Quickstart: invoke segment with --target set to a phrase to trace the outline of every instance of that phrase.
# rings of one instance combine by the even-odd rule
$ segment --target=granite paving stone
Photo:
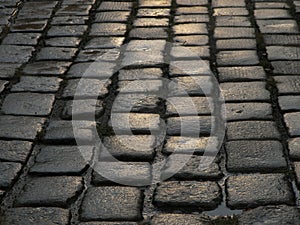
[[[120,47],[122,44],[124,40],[124,37],[97,37],[93,38],[88,42],[84,48],[87,49],[93,49],[102,48],[100,49],[107,48],[113,48]]]
[[[283,46],[287,45],[287,46],[291,45],[298,46],[300,45],[300,35],[291,35],[275,34],[276,35],[272,34],[268,35],[264,35],[264,41],[266,44],[267,45],[273,46],[276,45]]]
[[[82,177],[58,176],[49,177],[45,176],[47,177],[42,177],[32,178],[26,183],[21,193],[17,198],[16,202],[16,206],[40,206],[67,207],[70,202],[72,202],[72,198],[79,194],[83,187],[82,181]]]
[[[50,38],[45,40],[45,42],[46,46],[55,47],[78,47],[80,43],[81,39],[77,37],[59,37],[55,38]],[[67,52],[70,49],[66,49]],[[70,51],[72,50],[71,48]],[[58,50],[60,50],[59,48]]]
[[[263,19],[263,20],[270,19],[290,19],[293,17],[289,14],[288,10],[284,9],[257,9],[254,11],[254,15],[258,20]]]
[[[281,60],[295,60],[299,59],[300,52],[300,48],[296,47],[278,46],[270,46],[268,47],[267,48],[268,58],[270,61]]]
[[[275,20],[257,20],[257,23],[262,34],[295,34],[299,32],[298,30],[297,23],[293,20],[277,20],[273,19]]]
[[[128,80],[133,80],[131,81],[140,80],[147,80],[149,79],[154,80],[159,78],[163,76],[162,70],[158,68],[142,68],[140,69],[121,70],[120,69],[118,76],[119,81]]]
[[[277,76],[275,77],[274,77],[278,91],[280,95],[283,94],[299,94],[300,90],[300,78],[297,76]]]
[[[220,66],[242,66],[257,65],[259,64],[259,60],[256,51],[248,50],[241,50],[239,51],[220,51],[217,55],[217,64]]]
[[[63,26],[53,26],[49,29],[47,33],[47,37],[75,37],[82,36],[86,31],[88,27],[85,25],[67,25]]]
[[[1,115],[0,118],[0,124],[1,128],[0,133],[0,138],[14,139],[33,140],[35,139],[37,134],[41,131],[45,120],[44,118],[37,118],[31,117],[19,116]]]
[[[3,92],[6,86],[9,82],[8,81],[4,81],[0,80],[0,94]]]
[[[92,36],[109,36],[107,37],[114,36],[123,36],[126,32],[126,24],[120,23],[96,23],[92,24],[90,33],[88,33]]]
[[[176,35],[174,38],[175,43],[178,44],[176,43],[186,46],[190,46],[207,45],[208,43],[208,36],[206,35],[188,35],[186,36]]]
[[[242,27],[217,27],[214,32],[214,37],[217,39],[224,39],[241,38],[255,38],[255,32],[254,28]]]
[[[190,214],[175,214],[171,213],[173,214],[157,214],[152,217],[150,225],[169,224],[175,225],[188,224],[193,224],[204,225],[208,225],[210,222],[209,218],[205,217],[205,216]]]
[[[286,111],[300,111],[300,103],[299,105],[300,100],[300,96],[294,95],[289,95],[287,96],[280,96],[278,97],[279,105],[281,109],[281,110]]]
[[[168,17],[170,13],[170,9],[166,8],[140,8],[137,13],[137,17]]]
[[[207,5],[208,1],[207,3],[207,0],[178,0],[176,1],[177,5],[182,6],[182,5],[187,6],[196,6]]]
[[[88,17],[86,16],[75,16],[72,15],[68,16],[54,16],[51,22],[51,25],[85,25],[87,23],[88,19]]]
[[[300,136],[300,126],[299,122],[300,118],[300,112],[292,112],[294,113],[290,113],[284,114],[284,120],[288,130],[289,135],[292,136]]]
[[[219,16],[247,16],[249,13],[247,9],[243,8],[215,8],[214,11],[214,16],[218,17]]]
[[[238,220],[240,224],[247,224],[252,225],[260,223],[263,224],[270,224],[268,225],[275,224],[298,224],[300,221],[300,213],[298,208],[294,206],[281,205],[275,206],[269,205],[271,206],[261,206],[251,210],[245,211],[238,217]]]
[[[144,8],[155,8],[170,7],[171,5],[171,1],[169,0],[162,0],[158,1],[152,0],[143,0],[139,1],[139,7]]]
[[[21,76],[20,78],[20,82],[13,85],[11,89],[12,92],[39,92],[43,93],[44,92],[55,93],[59,88],[62,81],[62,79],[53,77],[46,77],[26,76]]]
[[[271,63],[273,68],[274,68],[273,73],[276,74],[282,74],[293,75],[297,75],[300,68],[300,62],[298,61],[276,61]]]
[[[256,2],[255,5],[256,8],[259,9],[265,9],[263,8],[267,9],[272,8],[272,9],[276,8],[283,9],[288,9],[289,7],[287,3],[283,2]]]
[[[11,162],[0,162],[0,188],[9,188],[12,184],[12,183],[17,177],[22,167],[23,166],[19,163]]]
[[[109,12],[104,12],[96,13],[95,18],[95,22],[123,22],[125,23],[128,19],[130,15],[130,11],[113,11]]]
[[[228,141],[235,140],[264,139],[281,139],[280,134],[277,129],[275,122],[271,121],[240,121],[236,122],[231,122],[227,124],[227,135]]]
[[[22,64],[16,63],[8,63],[10,64],[4,63],[0,63],[0,78],[9,79],[13,77],[15,73],[21,65]]]
[[[138,27],[140,28],[135,28],[131,30],[129,34],[130,38],[143,39],[166,39],[168,36],[166,30],[166,28],[159,27],[157,28],[148,28]]]
[[[31,58],[33,50],[34,50],[32,47],[28,46],[7,45],[0,45],[0,62],[5,63],[25,63]]]
[[[222,40],[217,40],[216,45],[217,49],[220,50],[243,50],[248,49],[246,50],[256,49],[256,43],[255,39],[237,39],[239,40],[233,39],[226,39]]]
[[[246,6],[244,1],[240,0],[217,0],[215,1],[214,1],[212,5],[214,8],[223,7],[244,7]]]
[[[72,15],[79,16],[86,16],[88,15],[90,10],[92,6],[88,4],[75,4],[71,5],[72,4],[68,5],[62,5],[60,9],[58,9],[55,13],[56,16],[61,16]]]
[[[7,161],[17,162],[24,163],[29,155],[31,151],[32,146],[32,142],[26,141],[0,141],[0,149],[1,153],[0,160]]]
[[[133,26],[136,27],[167,27],[169,23],[169,20],[166,18],[138,18],[134,21]]]
[[[84,221],[99,220],[117,220],[134,221],[142,219],[141,210],[143,196],[142,192],[138,189],[134,187],[102,186],[104,187],[95,187],[89,188],[83,200],[82,207],[81,206],[82,213],[81,217]]]
[[[284,174],[252,174],[248,175],[243,175],[233,176],[229,177],[226,183],[228,194],[227,198],[228,204],[230,208],[236,208],[240,209],[268,205],[277,204],[291,204],[294,198],[290,183],[287,178]],[[272,186],[268,185],[272,182]]]
[[[28,64],[24,67],[23,72],[28,75],[54,75],[58,76],[64,74],[67,70],[68,68],[71,64],[71,62],[51,61],[46,61],[48,62],[42,61],[44,62],[35,62]]]
[[[178,7],[176,11],[175,15],[179,15],[192,14],[208,14],[208,10],[207,7],[201,6],[196,6],[192,7]]]
[[[251,27],[250,19],[248,17],[240,16],[219,16],[217,17],[216,18],[216,26],[219,27],[242,27],[240,26],[247,27]]]
[[[99,11],[130,11],[132,7],[132,3],[130,2],[114,1],[103,1],[97,9]]]
[[[163,81],[161,80],[137,80],[135,81],[120,81],[118,84],[118,91],[123,94],[128,93],[135,93],[133,94],[140,93],[156,93],[163,89]]]
[[[154,203],[159,207],[166,207],[168,206],[180,208],[191,207],[199,207],[203,209],[214,209],[220,203],[221,199],[220,187],[214,182],[208,181],[204,182],[190,181],[171,181],[165,182],[160,184],[156,189],[154,197]]]
[[[294,160],[300,161],[300,138],[292,138],[288,140],[288,144],[289,154],[290,158]]]
[[[280,142],[276,141],[231,141],[226,143],[227,163],[227,167],[228,171],[233,172],[265,172],[282,171],[286,169],[287,165],[284,157],[283,148]]]
[[[220,82],[240,81],[262,80],[266,80],[266,74],[263,68],[264,67],[256,66],[247,66],[237,67],[233,66],[231,67],[218,67],[219,76]]]
[[[238,83],[222,83],[220,86],[222,94],[226,102],[233,101],[268,101],[270,98],[270,94],[266,89],[266,83],[264,82],[242,82]]]
[[[14,93],[7,95],[4,101],[1,109],[5,114],[18,115],[44,116],[46,116],[50,114],[55,98],[56,97],[52,94],[48,94],[28,93]]]
[[[68,60],[72,60],[72,59],[75,55],[77,51],[77,49],[75,48],[70,48],[52,47],[45,47],[41,49],[41,51],[37,53],[36,58],[37,61],[44,60],[62,60],[60,61]]]
[[[41,34],[37,33],[10,33],[3,39],[2,44],[3,45],[33,45],[31,46],[37,45],[39,38],[40,40]]]
[[[6,225],[18,225],[16,224],[29,225],[35,224],[44,225],[53,225],[57,224],[66,225],[69,223],[69,210],[60,208],[52,207],[19,207],[17,208],[11,208],[6,211],[4,215],[0,220],[1,224]]]
[[[84,170],[86,168],[92,157],[93,153],[88,146],[85,152],[76,146],[46,146],[40,148],[40,151],[35,160],[34,165],[30,168],[30,172],[36,174],[42,175],[48,174],[55,175],[80,175]]]

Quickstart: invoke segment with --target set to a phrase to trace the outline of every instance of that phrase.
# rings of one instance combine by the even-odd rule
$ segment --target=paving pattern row
[[[98,0],[44,0],[36,1],[0,0],[0,106],[1,110],[0,119],[0,224],[8,225],[43,224],[78,224],[82,225],[127,224],[300,224],[299,204],[300,170],[300,90],[299,23],[300,1],[226,0],[153,0],[114,1]],[[212,145],[211,152],[216,152],[217,146],[222,145],[220,152],[205,171],[199,167],[208,143]],[[127,163],[126,170],[104,154],[106,150],[117,159]],[[194,149],[193,154],[186,165],[172,177],[178,166]],[[217,130],[222,128],[226,120],[226,139],[214,136]],[[165,159],[163,174],[156,173],[155,164]],[[74,134],[72,116],[81,131],[80,140]],[[94,147],[92,138],[99,135],[103,145]],[[107,176],[114,177],[114,182],[96,171],[107,169]],[[226,104],[226,118],[222,114],[222,95]],[[188,132],[182,132],[181,122],[188,125]],[[82,81],[85,86],[79,93],[75,90]],[[128,133],[125,125],[128,118],[132,133]],[[157,184],[150,183],[163,177],[169,178]],[[79,152],[76,142],[84,143]],[[213,82],[212,72],[220,85]],[[128,113],[132,101],[137,102]],[[80,111],[73,110],[76,105],[80,105]],[[94,114],[89,113],[91,108],[96,109]],[[178,157],[168,157],[175,152]],[[174,83],[180,85],[184,90],[178,88]],[[121,185],[129,183],[142,185]]]

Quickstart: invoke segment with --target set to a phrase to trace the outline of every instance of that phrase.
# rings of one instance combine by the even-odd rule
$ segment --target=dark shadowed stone
[[[103,143],[106,149],[115,157],[120,160],[125,161],[130,161],[134,160],[143,161],[149,161],[153,159],[155,153],[156,143],[155,136],[149,135],[117,135],[119,136],[106,137],[103,139]]]
[[[205,137],[197,138],[199,137],[192,137],[172,136],[167,138],[167,141],[162,151],[166,154],[170,154],[175,152],[176,150],[176,153],[185,154],[190,154],[195,153],[193,154],[201,155],[205,152],[206,148],[210,144],[209,149],[213,150],[211,151],[216,151],[217,146],[218,142],[216,138],[212,137],[212,140],[209,140],[209,138]],[[208,143],[210,142],[208,141],[212,141],[212,143]]]
[[[215,128],[215,117],[213,116],[187,116],[183,117],[172,117],[167,119],[167,134],[170,135],[174,136],[183,135],[183,136],[188,135],[194,135],[205,134],[209,134],[213,132]]]
[[[0,48],[0,62],[7,63],[24,63],[28,61],[31,58],[33,50],[35,50],[31,47],[27,46],[7,45],[1,45]]]
[[[203,209],[214,209],[220,203],[221,199],[221,195],[220,188],[217,183],[209,181],[208,182],[186,181],[176,181],[172,182],[165,182],[160,184],[157,188],[155,192],[154,199],[154,203],[160,207],[175,207],[179,208],[192,207],[199,207]]]
[[[133,221],[140,220],[142,217],[141,212],[143,195],[139,189],[132,187],[120,187],[122,186],[115,187],[111,187],[105,186],[103,187],[89,188],[83,200],[82,206],[81,208],[82,212],[81,217],[83,221],[100,220],[118,220]]]
[[[94,100],[84,99],[86,100],[73,100],[67,101],[62,112],[61,118],[69,120],[73,118],[74,119],[94,120],[96,119],[94,118],[99,118],[103,113],[104,109],[102,103],[103,105],[103,101],[99,100],[97,100],[96,105]],[[77,109],[73,111],[73,101],[76,101],[76,106],[80,105],[80,109],[77,110]]]
[[[277,127],[275,122],[271,121],[241,121],[239,122],[231,122],[227,124],[227,136],[228,140],[233,140],[252,139],[281,139],[280,133],[278,132]]]
[[[260,206],[274,204],[292,204],[294,198],[292,189],[290,184],[287,178],[284,174],[253,174],[249,175],[244,175],[232,176],[228,178],[226,185],[228,194],[227,198],[228,204],[230,208],[240,209]]]
[[[284,114],[284,119],[290,136],[300,136],[300,123],[299,125],[300,117],[300,112],[293,112],[295,113],[290,113]]]
[[[61,225],[65,225],[69,224],[69,210],[58,208],[53,208],[49,207],[45,208],[38,208],[40,207],[34,208],[21,207],[19,208],[12,208],[8,209],[0,219],[0,223],[4,225],[55,225],[59,224]]]
[[[74,26],[67,25],[63,26],[53,26],[49,29],[47,33],[47,37],[74,37],[81,36],[84,34],[88,27],[85,25],[78,25]]]
[[[119,81],[128,80],[132,80],[132,81],[136,80],[153,79],[158,79],[162,77],[163,75],[162,70],[158,68],[143,68],[139,69],[123,70],[121,70],[119,72],[119,76],[118,74]]]
[[[34,140],[36,136],[42,129],[45,119],[43,118],[38,118],[19,116],[18,117],[14,116],[6,116],[2,115],[1,117],[0,115],[0,137],[3,138],[8,138],[28,140]]]
[[[299,94],[300,92],[300,80],[299,76],[277,76],[273,79],[275,79],[277,88],[278,88],[279,94]]]
[[[37,53],[36,58],[36,60],[70,60],[74,57],[77,50],[77,48],[71,48],[53,47],[44,47]]]
[[[4,81],[0,80],[0,95],[2,92],[5,88],[5,87],[8,83],[8,81]]]
[[[60,176],[58,177],[44,177],[34,178],[30,179],[24,187],[21,193],[17,198],[16,203],[17,206],[57,206],[66,207],[70,202],[81,190],[83,186],[81,177]]]
[[[271,63],[273,68],[274,68],[273,73],[276,74],[285,74],[294,75],[298,75],[300,68],[300,62],[298,61],[276,61]]]
[[[151,166],[149,163],[135,162],[127,162],[123,163],[117,162],[107,162],[101,161],[94,166],[93,181],[94,185],[115,184],[123,184],[143,186],[150,185],[152,177],[151,170]]]
[[[40,151],[35,160],[35,164],[31,167],[30,172],[37,174],[58,174],[56,175],[63,174],[65,175],[76,174],[80,175],[90,161],[93,153],[90,146],[87,146],[86,151],[83,151],[82,145],[80,149],[76,146],[45,146],[47,147],[42,147]]]
[[[23,20],[16,21],[16,23],[12,25],[10,31],[13,32],[37,32],[42,33],[46,27],[47,23],[47,20],[42,20],[32,19],[36,21],[28,21],[26,19],[21,19]],[[27,22],[26,24],[26,20]]]
[[[187,116],[194,115],[194,116],[202,114],[213,114],[214,112],[213,98],[199,97],[171,97],[166,100],[166,114],[170,116],[178,115],[183,116]]]
[[[260,119],[272,119],[273,117],[271,104],[267,103],[228,103],[225,105],[226,109],[226,120],[229,121],[241,120]]]
[[[261,80],[267,79],[266,78],[266,74],[263,68],[264,67],[256,66],[244,66],[242,67],[219,67],[218,69],[220,82],[224,82],[237,81],[241,82],[242,81]]]
[[[2,44],[5,45],[37,45],[38,41],[41,36],[41,34],[39,33],[10,33],[3,39]]]
[[[13,63],[15,64],[9,63],[11,64],[4,63],[0,63],[0,78],[9,78],[13,77],[16,71],[21,65],[22,64],[17,64]],[[0,86],[1,88],[1,84]]]
[[[91,10],[92,5],[86,4],[75,4],[71,5],[72,4],[68,5],[62,5],[61,8],[56,11],[56,16],[64,16],[68,15],[83,16],[88,16],[89,14],[90,8]]]
[[[220,51],[217,55],[217,64],[220,66],[241,66],[246,65],[244,66],[253,65],[257,65],[259,64],[259,60],[257,54],[257,52],[252,50],[248,50],[242,51],[243,50],[239,51]]]
[[[291,159],[296,160],[300,160],[300,138],[292,138],[294,139],[289,139],[288,141],[289,155]]]
[[[201,157],[203,156],[197,156],[193,155],[184,166],[184,167],[177,172],[178,168],[178,165],[181,161],[181,163],[185,162],[185,158],[178,158],[180,157],[174,158],[177,156],[175,155],[171,155],[174,157],[169,157],[163,169],[162,178],[166,177],[167,178],[173,178],[176,180],[191,180],[208,179],[212,179],[212,180],[221,178],[223,174],[222,173],[219,169],[219,168],[218,164],[214,162],[210,164],[207,168],[203,169],[204,168],[200,168],[201,164]]]
[[[270,95],[269,91],[266,90],[266,83],[264,82],[241,82],[239,83],[222,83],[220,86],[223,96],[226,102],[233,101],[269,101],[270,99]]]
[[[300,109],[300,103],[299,105],[300,100],[300,96],[293,96],[289,95],[291,96],[280,96],[278,97],[279,103],[281,110],[287,111],[291,110],[295,110],[299,111]]]
[[[123,36],[126,32],[126,24],[122,23],[94,23],[93,25],[92,23],[90,34],[92,36]]]
[[[156,214],[151,220],[150,224],[153,225],[170,224],[174,225],[191,224],[204,225],[208,225],[211,223],[209,218],[205,216],[196,215],[192,214]]]
[[[159,132],[160,130],[160,118],[159,114],[155,114],[133,113],[114,113],[112,118],[109,122],[109,125],[113,127],[114,131],[118,133],[119,134],[130,134],[131,131],[135,133],[143,134],[147,134],[151,132]],[[113,119],[113,124],[112,122]]]
[[[58,38],[54,38],[46,39],[45,42],[46,46],[57,47],[78,47],[78,46],[80,43],[81,39],[76,37],[56,37]]]
[[[239,224],[242,225],[242,224],[253,225],[259,224],[264,225],[285,224],[299,224],[300,222],[300,213],[298,208],[296,207],[289,206],[283,205],[279,205],[277,206],[262,206],[251,210],[245,211],[238,217]]]
[[[23,70],[24,73],[30,75],[61,75],[65,73],[68,68],[71,64],[70,62],[60,62],[52,61],[49,61],[45,62],[36,62],[29,64],[26,65]]]
[[[67,143],[74,142],[75,138],[73,128],[74,130],[74,124],[70,121],[50,121],[49,125],[46,129],[46,133],[43,139],[45,142],[54,143]],[[94,127],[96,126],[95,121],[76,121],[76,126],[75,126],[78,133],[80,133],[80,137],[76,137],[82,142],[87,143],[87,144],[92,142],[97,134],[94,134],[93,130],[97,128]]]
[[[20,78],[20,82],[13,85],[11,89],[12,92],[55,92],[59,89],[62,79],[54,77],[46,77],[26,76],[21,76]]]
[[[9,161],[18,162],[24,163],[30,153],[32,146],[32,142],[18,141],[0,141],[0,153],[1,151],[0,159],[5,161]]]
[[[79,225],[138,225],[138,223],[132,222],[81,222],[83,223],[79,223]]]
[[[28,93],[14,93],[7,95],[4,101],[1,109],[5,114],[20,115],[42,116],[46,116],[50,114],[55,98],[56,97],[52,94],[48,94]]]
[[[283,148],[280,142],[276,141],[251,141],[234,141],[226,143],[227,161],[227,167],[228,171],[233,172],[263,172],[282,171],[287,168],[287,165],[284,156],[283,152]]]
[[[300,182],[300,162],[295,162],[293,163],[294,165],[294,169],[296,177],[297,185],[299,190]]]
[[[22,167],[23,166],[19,163],[9,162],[0,162],[0,188],[9,188],[14,180],[15,180]]]

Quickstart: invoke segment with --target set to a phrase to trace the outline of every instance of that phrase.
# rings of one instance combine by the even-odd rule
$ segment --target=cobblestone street
[[[159,225],[238,225],[271,225],[300,224],[300,4],[299,0],[55,0],[0,0],[0,225],[136,225],[140,224]],[[206,159],[212,162],[204,170],[199,165]],[[158,163],[162,163],[162,173],[157,172]],[[74,125],[80,132],[79,137],[74,130]],[[94,143],[95,135],[101,142]],[[112,160],[106,151],[117,159]],[[129,124],[132,132],[127,133]],[[226,129],[225,138],[221,131]]]

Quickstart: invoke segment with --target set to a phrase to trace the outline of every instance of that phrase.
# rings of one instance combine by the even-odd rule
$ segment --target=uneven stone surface
[[[204,225],[209,224],[209,220],[207,217],[198,215],[188,214],[158,214],[153,217],[151,221],[151,224],[155,225],[164,224],[171,224],[175,225],[188,224],[193,224]]]
[[[298,122],[300,118],[300,112],[297,112],[293,113],[288,113],[284,115],[284,119],[290,136],[300,136],[300,124]]]
[[[257,175],[241,175],[229,177],[227,181],[228,193],[227,201],[230,208],[246,208],[266,205],[271,204],[290,204],[293,200],[293,196],[292,192],[291,187],[285,175],[281,174],[259,174]],[[269,183],[272,183],[272,186],[269,186]]]
[[[1,160],[6,161],[21,162],[21,163],[25,162],[26,159],[30,153],[32,147],[32,143],[27,141],[0,141],[0,149],[1,153],[0,158]]]
[[[83,200],[82,207],[82,218],[84,221],[99,220],[125,220],[133,221],[141,219],[141,213],[140,209],[142,202],[143,196],[141,192],[137,188],[129,187],[114,187],[104,186],[102,187],[90,188],[87,192]]]
[[[0,164],[0,188],[6,188],[10,187],[10,186],[17,176],[21,169],[21,165],[20,163],[2,162]]]
[[[244,66],[242,67],[218,67],[220,83],[221,82],[240,81],[262,80],[266,79],[266,75],[262,67],[257,66],[253,66],[247,67],[248,66]]]

